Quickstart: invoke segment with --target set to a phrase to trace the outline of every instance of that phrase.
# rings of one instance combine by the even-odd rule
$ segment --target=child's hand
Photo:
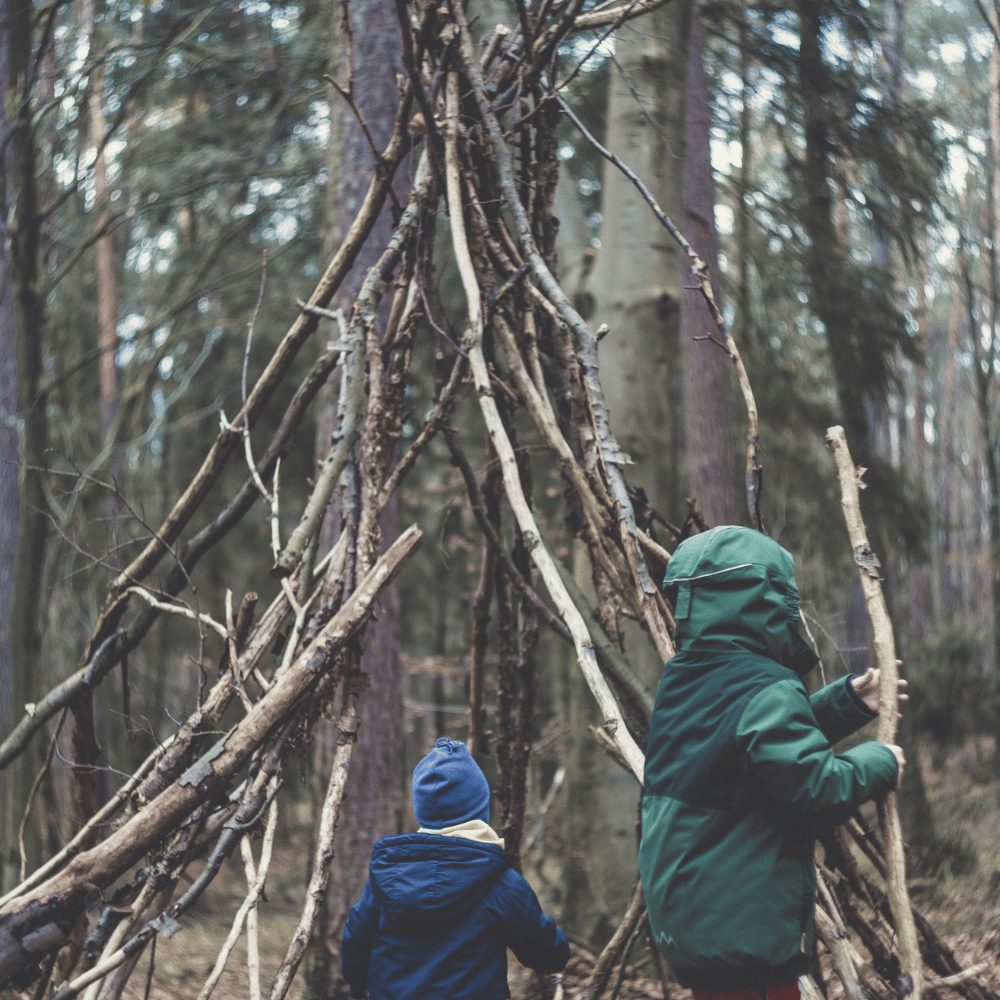
[[[853,690],[864,702],[871,711],[877,714],[880,710],[880,668],[870,667],[862,674],[852,678],[851,683]],[[900,678],[898,684],[898,699],[900,703],[907,701],[909,697],[905,690],[909,683],[904,679]],[[896,660],[897,669],[902,666],[902,661]],[[902,718],[900,711],[896,718]]]

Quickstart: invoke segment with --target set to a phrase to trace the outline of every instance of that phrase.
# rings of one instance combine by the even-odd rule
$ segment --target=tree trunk
[[[11,270],[7,256],[8,234],[6,223],[8,206],[13,195],[9,181],[12,172],[8,167],[8,129],[6,96],[8,87],[8,34],[3,31],[0,35],[0,156],[2,160],[0,199],[0,351],[0,733],[9,733],[19,707],[15,699],[18,687],[8,644],[8,629],[13,592],[13,576],[17,539],[18,511],[18,451],[15,346],[15,317]],[[20,806],[24,797],[23,769],[19,762],[0,774],[0,892],[11,885],[17,874],[16,837]]]
[[[990,296],[990,340],[982,359],[977,357],[978,404],[986,473],[993,637],[993,663],[994,677],[1000,670],[1000,436],[996,424],[998,398],[996,372],[996,364],[1000,351],[1000,275],[997,240],[1000,235],[1000,43],[994,40],[990,63],[989,111],[990,125],[990,252],[987,256],[990,272],[988,285]],[[992,18],[994,37],[1000,28],[1000,15],[994,7]]]
[[[33,699],[34,685],[40,679],[41,619],[46,604],[42,592],[46,531],[46,505],[40,468],[44,465],[47,436],[45,405],[39,394],[41,378],[45,312],[40,290],[41,246],[37,199],[35,146],[29,88],[34,58],[31,29],[33,6],[29,0],[13,0],[7,5],[6,102],[9,131],[7,162],[10,199],[7,217],[11,220],[7,244],[9,275],[13,296],[17,410],[21,429],[17,545],[11,581],[12,594],[8,623],[8,639],[12,668],[11,702],[17,714]],[[30,768],[29,759],[21,767]]]
[[[681,286],[680,252],[634,187],[612,164],[603,166],[601,245],[588,287],[596,302],[594,326],[607,322],[610,332],[601,345],[601,376],[609,417],[619,443],[636,464],[628,469],[629,484],[642,488],[652,504],[667,516],[674,515],[680,501],[680,427],[676,404],[683,379],[679,354]],[[638,790],[633,781],[596,746],[587,728],[599,719],[578,670],[570,668],[568,683],[570,746],[566,791],[563,920],[592,947],[601,948],[611,936],[627,906],[634,881]],[[623,26],[617,34],[609,84],[606,144],[643,179],[664,210],[677,221],[683,209],[685,46],[690,8],[689,0],[676,0],[652,13],[640,27]],[[625,642],[649,668],[644,680],[652,687],[661,667],[641,629],[626,621]],[[577,546],[573,571],[579,585],[592,595],[586,558]]]
[[[679,504],[679,428],[673,403],[678,396],[682,378],[678,347],[681,294],[679,250],[632,185],[612,164],[603,168],[601,245],[591,284],[597,303],[597,321],[609,324],[610,332],[601,349],[601,379],[612,424],[620,444],[636,464],[629,474],[629,482],[644,489],[650,501],[667,516],[675,514]],[[676,0],[648,16],[640,28],[623,27],[616,37],[616,64],[610,71],[607,144],[644,180],[666,213],[675,219],[681,218],[685,130],[684,126],[686,62],[684,55],[690,4],[685,0]]]
[[[344,813],[338,831],[337,853],[317,924],[307,972],[308,995],[315,997],[346,996],[338,971],[339,941],[346,914],[364,886],[372,844],[381,837],[400,831],[403,822],[402,769],[402,688],[398,636],[399,594],[394,585],[382,599],[381,612],[366,631],[362,667],[370,682],[362,703],[360,728],[345,791],[351,807]],[[390,135],[398,97],[392,70],[401,66],[399,30],[393,0],[375,0],[371,4],[350,6],[350,35],[345,31],[340,3],[329,6],[335,21],[332,40],[331,75],[343,87],[352,79],[354,96],[375,144],[381,149]],[[351,109],[339,95],[332,94],[326,213],[331,253],[339,244],[358,209],[374,167],[374,154]],[[391,236],[392,220],[388,207],[382,214],[333,305],[349,308],[367,271]],[[321,786],[336,747],[337,729],[329,725],[318,734],[316,761],[321,771]],[[317,428],[317,450],[325,455],[335,426],[335,408],[329,399],[321,410]],[[381,536],[391,540],[397,533],[397,504],[391,502],[381,518]],[[324,529],[327,539],[338,531],[333,511]]]
[[[103,98],[104,76],[100,62],[96,61],[98,37],[95,0],[87,0],[81,10],[81,19],[88,25],[90,34],[90,56],[95,65],[91,73],[88,100],[89,128],[89,147],[101,150],[94,166],[94,193],[97,212],[94,224],[95,233],[103,233],[94,244],[99,338],[99,385],[103,432],[107,433],[113,422],[119,405],[119,379],[116,357],[119,308],[118,274],[115,260],[114,239],[110,232],[104,233],[110,219],[107,158],[102,145],[108,127]]]
[[[711,315],[702,295],[694,287],[686,261],[681,259],[681,328],[680,355],[683,373],[683,449],[689,494],[697,500],[700,511],[709,524],[739,523],[740,518],[737,492],[740,479],[733,439],[730,386],[733,373],[730,359],[711,341],[693,339],[715,331]],[[708,265],[716,298],[721,303],[721,290],[718,278],[718,240],[714,217],[715,189],[710,153],[710,111],[703,64],[703,43],[699,16],[691,16],[687,43],[686,128],[684,159],[684,232],[694,249]]]
[[[859,339],[858,320],[854,313],[857,302],[847,272],[847,254],[842,229],[838,228],[832,181],[832,162],[835,155],[832,137],[834,87],[822,51],[825,9],[813,0],[798,0],[800,28],[799,83],[802,92],[805,144],[803,225],[809,238],[806,260],[811,309],[825,327],[842,422],[852,455],[859,466],[871,467],[873,458],[873,426],[871,420],[875,413],[855,348]],[[855,582],[849,593],[846,614],[846,641],[851,671],[863,671],[867,665],[868,622],[862,593]],[[885,556],[879,513],[870,504],[863,510],[876,553]]]

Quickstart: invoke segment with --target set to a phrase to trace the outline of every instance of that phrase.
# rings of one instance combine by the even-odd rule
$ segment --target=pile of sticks
[[[0,900],[0,985],[34,986],[36,996],[118,998],[146,947],[182,929],[185,914],[209,887],[225,858],[239,846],[247,876],[247,895],[200,996],[210,996],[240,934],[247,934],[251,997],[263,996],[257,952],[257,908],[273,848],[284,763],[326,707],[337,706],[340,736],[315,837],[317,850],[299,921],[267,996],[286,997],[305,951],[325,887],[363,695],[359,637],[380,595],[416,550],[421,532],[411,526],[382,551],[380,517],[436,434],[444,437],[483,537],[482,567],[472,609],[470,739],[481,749],[488,618],[496,610],[500,700],[494,747],[500,768],[508,847],[520,854],[538,628],[544,624],[570,644],[601,713],[598,741],[640,782],[651,701],[623,649],[622,621],[639,622],[660,662],[674,655],[671,611],[656,585],[670,557],[646,506],[636,511],[601,392],[597,338],[556,280],[554,196],[558,175],[556,124],[568,110],[557,83],[560,46],[581,31],[607,35],[663,0],[630,0],[583,15],[581,0],[547,0],[532,10],[519,2],[517,31],[499,26],[477,47],[460,3],[397,0],[405,66],[395,124],[353,225],[237,413],[223,424],[201,466],[142,552],[116,578],[76,670],[27,714],[0,748],[0,768],[18,756],[54,720],[69,719],[73,735],[77,833],[67,845]],[[193,712],[105,804],[96,799],[93,691],[165,614],[183,615],[225,640],[218,675]],[[875,838],[852,823],[825,850],[817,925],[849,997],[919,994],[923,961],[896,946],[902,911],[885,905],[882,874],[896,878]],[[281,592],[262,613],[251,593],[214,614],[181,600],[195,566],[260,502],[271,527],[273,571]],[[280,465],[320,388],[333,378],[338,384],[338,426],[294,531],[280,538]],[[514,419],[529,427],[562,477],[568,520],[587,555],[596,599],[588,598],[558,560],[535,511],[530,462],[518,445]],[[586,140],[625,171],[684,250],[717,323],[712,339],[732,358],[748,410],[747,493],[749,522],[761,528],[756,408],[739,352],[713,299],[707,270],[641,183],[572,116]],[[346,315],[328,308],[389,197],[397,169],[407,156],[414,165],[409,195],[398,203],[395,228]],[[431,278],[441,225],[446,225],[466,300],[464,332],[457,344],[442,330],[444,312]],[[951,984],[971,1000],[986,1000],[987,992],[971,975],[955,980],[956,960],[918,917],[919,946],[937,987]],[[437,374],[430,414],[405,451],[401,436],[417,351]],[[645,920],[640,894],[595,969],[588,995],[601,996]],[[481,480],[451,417],[459,401],[470,395],[478,411],[490,461]],[[230,460],[246,461],[246,483],[204,528],[189,530]],[[293,360],[321,323],[331,321],[337,334],[297,388],[286,384]],[[251,434],[264,407],[285,394],[283,417],[263,451],[256,454]],[[337,542],[323,553],[320,526],[332,505],[339,515]],[[209,858],[194,882],[178,896],[179,880],[195,858]],[[149,579],[164,558],[173,564],[158,588]],[[261,828],[265,834],[256,860],[249,837]],[[218,736],[236,706],[240,719]]]

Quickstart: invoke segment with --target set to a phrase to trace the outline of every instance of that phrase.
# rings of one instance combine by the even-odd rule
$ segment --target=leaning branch
[[[524,541],[560,615],[572,634],[580,667],[601,711],[605,728],[640,783],[645,759],[629,733],[619,708],[598,666],[593,643],[582,615],[570,599],[554,562],[546,547],[523,490],[515,454],[498,411],[482,347],[482,305],[479,286],[470,254],[464,222],[457,141],[459,126],[458,75],[452,72],[447,79],[446,176],[447,196],[453,245],[467,301],[469,329],[464,339],[477,395],[489,437],[499,459],[505,491]]]
[[[859,493],[862,472],[853,463],[842,426],[828,428],[826,440],[835,457],[842,496],[842,507],[872,626],[877,665],[880,669],[881,695],[878,738],[886,743],[895,740],[898,706],[898,675],[893,631],[881,585],[878,559],[870,547],[860,507]],[[891,792],[878,802],[885,846],[887,892],[899,940],[903,971],[910,979],[910,992],[914,1000],[920,1000],[923,984],[922,963],[912,909],[907,890],[903,839],[895,793]]]
[[[99,845],[78,855],[61,871],[29,893],[0,908],[0,987],[62,943],[92,893],[105,889],[199,806],[219,793],[271,733],[286,720],[332,661],[335,653],[363,626],[380,594],[391,583],[418,546],[423,533],[413,525],[394,542],[287,672],[267,691],[240,722],[160,795],[154,806],[144,809]]]

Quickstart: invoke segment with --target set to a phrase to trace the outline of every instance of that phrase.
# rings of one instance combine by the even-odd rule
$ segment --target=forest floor
[[[1000,809],[1000,781],[992,748],[972,745],[938,758],[925,754],[922,762],[937,833],[944,845],[938,869],[917,875],[912,884],[914,899],[942,937],[953,947],[964,968],[986,962],[990,971],[982,977],[994,990],[1000,991]],[[233,860],[175,937],[158,943],[153,980],[148,995],[153,1000],[194,1000],[210,970],[246,889],[241,864]],[[260,907],[260,947],[263,989],[267,989],[297,923],[303,895],[303,860],[307,855],[307,831],[304,827],[296,836],[276,845],[265,901]],[[213,996],[218,1000],[248,997],[245,939],[239,942]],[[533,1000],[551,996],[550,988],[512,962],[510,981],[514,1000]],[[663,996],[659,987],[631,968],[620,987],[619,1000]],[[564,983],[566,1000],[579,996],[591,967],[587,955],[576,950]],[[128,1000],[143,1000],[148,959],[145,955],[125,994]],[[290,996],[298,999],[304,995],[301,974]],[[676,987],[671,991],[671,1000],[687,1000],[688,993]],[[646,945],[636,948],[633,959],[642,965]]]

